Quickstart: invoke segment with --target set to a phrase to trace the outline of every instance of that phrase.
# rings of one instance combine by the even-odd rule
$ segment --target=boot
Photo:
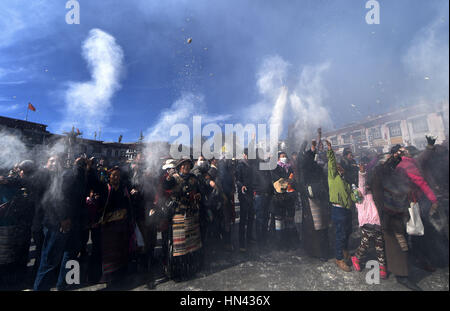
[[[351,272],[351,268],[346,264],[344,260],[336,260],[336,263],[339,268],[346,272]]]
[[[421,291],[423,290],[419,287],[407,277],[403,277],[397,276],[396,278],[398,283],[401,284],[409,289],[410,289],[413,291]]]
[[[358,258],[356,256],[352,256],[351,259],[353,266],[356,272],[357,271],[361,271],[360,263]],[[381,271],[381,266],[380,269]]]
[[[419,268],[428,272],[435,272],[436,270],[436,268],[434,267],[425,260],[417,259],[415,261],[416,266]]]
[[[156,287],[156,281],[155,260],[152,258],[151,257],[148,261],[147,269],[148,273],[148,280],[146,284],[148,289],[155,289]]]

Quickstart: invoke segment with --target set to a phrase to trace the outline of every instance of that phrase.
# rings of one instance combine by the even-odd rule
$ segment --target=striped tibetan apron
[[[187,214],[176,214],[173,218],[172,232],[173,234],[173,251],[172,255],[175,257],[178,256],[182,256],[194,252],[198,250],[202,247],[201,239],[198,212],[188,216]]]

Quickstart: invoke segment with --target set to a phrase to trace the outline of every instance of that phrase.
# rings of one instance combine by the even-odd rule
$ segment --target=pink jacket
[[[405,171],[407,175],[413,183],[419,187],[420,189],[432,203],[436,203],[437,199],[434,193],[425,180],[421,174],[417,163],[415,159],[407,157],[402,157],[402,161],[398,165],[396,169]]]
[[[358,216],[359,226],[361,227],[366,224],[381,225],[379,216],[377,208],[373,199],[372,193],[366,190],[366,173],[359,172],[359,176],[358,187],[359,190],[363,196],[363,201],[360,203],[356,203],[356,207],[358,212]]]

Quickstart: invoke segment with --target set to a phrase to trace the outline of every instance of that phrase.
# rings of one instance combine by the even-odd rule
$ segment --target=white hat
[[[169,169],[177,167],[176,166],[176,162],[178,162],[174,159],[167,159],[165,163],[162,168],[164,170],[165,170]]]

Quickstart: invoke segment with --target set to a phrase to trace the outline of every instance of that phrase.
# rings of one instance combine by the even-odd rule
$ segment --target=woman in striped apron
[[[176,169],[170,170],[164,182],[164,188],[172,190],[170,198],[168,202],[171,212],[169,216],[170,225],[169,232],[168,262],[167,273],[170,278],[177,279],[186,279],[198,272],[201,267],[203,258],[202,253],[202,246],[199,222],[200,195],[198,181],[196,177],[190,171],[193,165],[191,159],[183,159],[178,162]]]

